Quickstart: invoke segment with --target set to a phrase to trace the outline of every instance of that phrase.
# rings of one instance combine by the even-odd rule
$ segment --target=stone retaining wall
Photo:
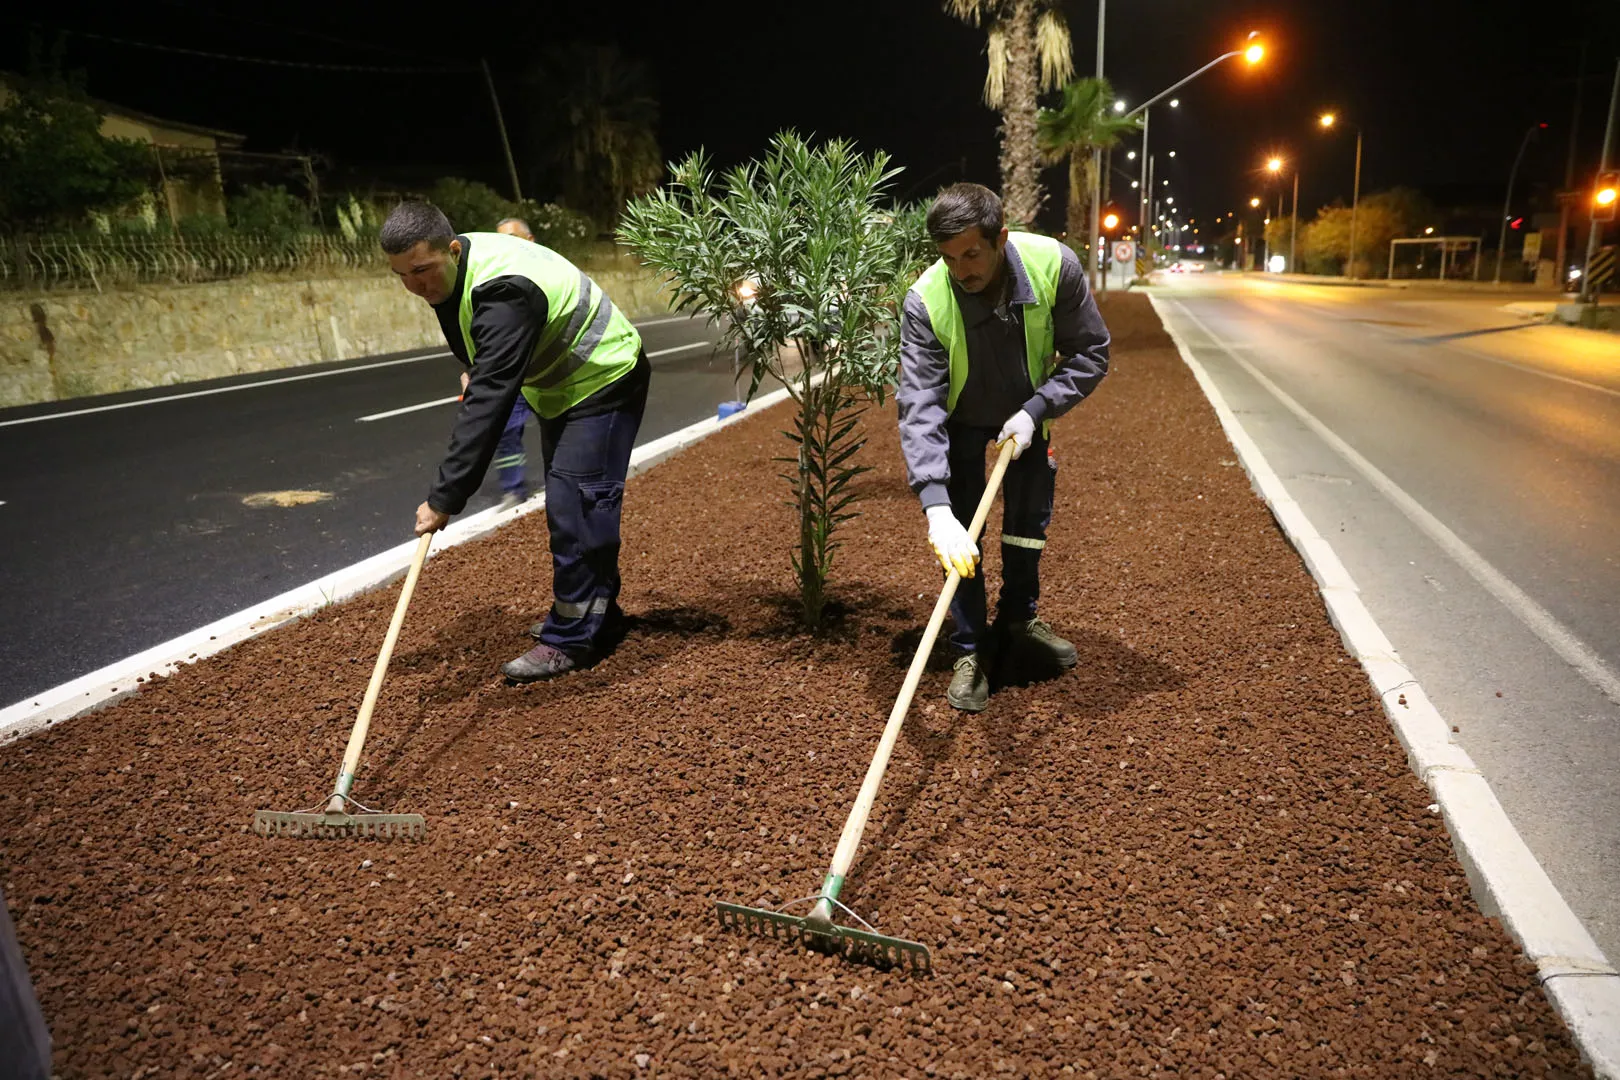
[[[388,276],[371,273],[311,279],[252,277],[201,285],[157,285],[106,291],[0,294],[0,408],[395,352],[442,344],[442,336],[432,310]],[[655,278],[631,264],[586,270],[633,319],[666,312]]]

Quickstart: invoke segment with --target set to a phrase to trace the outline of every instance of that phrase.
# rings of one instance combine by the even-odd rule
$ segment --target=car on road
[[[1193,260],[1180,260],[1170,265],[1167,269],[1172,273],[1204,273],[1206,269],[1204,262]]]

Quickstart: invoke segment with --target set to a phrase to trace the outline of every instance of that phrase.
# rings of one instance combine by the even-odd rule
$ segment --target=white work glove
[[[996,439],[998,449],[1010,438],[1014,444],[1013,459],[1017,460],[1032,443],[1036,427],[1036,420],[1026,411],[1021,409],[1006,421]]]
[[[956,518],[948,505],[940,504],[927,508],[926,513],[929,525],[929,542],[944,569],[948,572],[954,570],[963,578],[971,578],[980,553],[966,530]]]

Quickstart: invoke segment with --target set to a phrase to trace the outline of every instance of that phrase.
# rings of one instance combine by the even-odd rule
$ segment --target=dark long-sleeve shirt
[[[1007,242],[1005,304],[968,294],[951,282],[963,319],[969,372],[954,413],[948,412],[949,356],[933,329],[925,304],[914,289],[906,295],[902,321],[898,403],[902,449],[910,485],[925,507],[949,503],[946,487],[949,480],[947,422],[997,429],[1022,408],[1039,423],[1061,417],[1096,388],[1108,371],[1110,337],[1074,251],[1064,247],[1052,316],[1057,363],[1053,372],[1037,387],[1030,386],[1022,307],[1038,301],[1013,238]]]
[[[482,483],[549,315],[546,295],[533,280],[518,275],[502,276],[481,283],[473,289],[471,329],[476,363],[469,358],[458,318],[471,242],[465,235],[459,237],[463,246],[454,287],[449,297],[434,307],[450,350],[470,372],[471,379],[463,396],[448,449],[426,502],[432,509],[450,515],[459,514]]]

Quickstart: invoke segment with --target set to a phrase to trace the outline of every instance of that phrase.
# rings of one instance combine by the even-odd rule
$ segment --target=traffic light
[[[1594,196],[1593,216],[1596,221],[1613,221],[1616,217],[1616,205],[1620,198],[1620,172],[1610,171],[1599,175]]]

